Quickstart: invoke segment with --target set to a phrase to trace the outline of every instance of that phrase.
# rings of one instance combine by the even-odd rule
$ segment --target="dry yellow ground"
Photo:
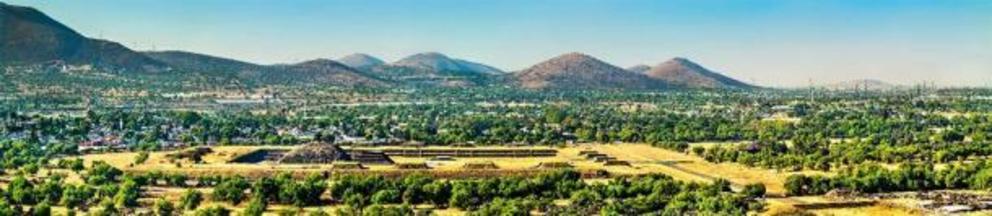
[[[707,182],[714,178],[726,179],[736,185],[760,183],[765,185],[770,194],[780,195],[784,194],[783,184],[786,177],[798,172],[782,172],[773,170],[754,168],[732,163],[710,163],[697,156],[654,147],[642,144],[581,144],[556,149],[560,152],[554,157],[508,158],[457,158],[453,161],[429,161],[429,158],[404,157],[392,157],[394,161],[401,163],[427,163],[433,167],[435,171],[459,171],[465,163],[491,162],[497,165],[500,170],[531,170],[540,162],[567,162],[579,169],[602,169],[614,174],[634,174],[663,173],[679,180]],[[151,153],[148,161],[142,164],[132,165],[137,153],[110,153],[86,155],[82,157],[88,162],[102,160],[122,169],[136,171],[153,171],[222,174],[242,174],[254,172],[276,172],[280,171],[303,172],[327,171],[332,165],[294,165],[267,163],[257,164],[239,164],[226,162],[237,156],[260,148],[277,149],[288,149],[293,147],[281,146],[221,146],[213,148],[213,153],[204,156],[204,163],[194,164],[187,161],[174,162],[165,157],[168,152],[157,152]],[[810,212],[820,215],[911,215],[916,212],[887,205],[869,207],[814,210]],[[792,204],[823,202],[825,197],[791,197],[783,198],[769,199],[767,214],[790,209]],[[631,162],[632,166],[604,166],[579,155],[582,150],[594,150],[622,160]],[[182,189],[156,188],[151,190],[159,196],[174,200],[181,194]],[[393,171],[397,169],[390,165],[366,165],[372,171]],[[435,211],[436,215],[463,215],[462,211],[453,209]],[[274,210],[288,208],[284,206],[273,206]],[[228,206],[239,210],[240,206]],[[516,148],[514,147],[492,147],[496,148]],[[216,203],[204,203],[208,206]],[[427,147],[431,148],[447,148],[445,147]],[[323,208],[328,211],[333,208]]]
[[[710,163],[696,156],[640,144],[580,144],[556,149],[560,152],[554,157],[531,157],[457,158],[453,161],[429,161],[429,158],[406,157],[392,157],[397,163],[427,163],[438,171],[460,171],[465,163],[493,162],[501,170],[531,170],[538,164],[544,162],[567,162],[581,170],[605,170],[613,174],[628,175],[655,173],[663,173],[680,180],[707,182],[715,178],[724,178],[737,185],[744,185],[754,183],[763,183],[771,194],[784,194],[782,186],[785,178],[797,172],[781,172],[772,170],[753,168],[731,163]],[[153,152],[145,163],[133,164],[138,153],[128,152],[93,154],[82,156],[88,164],[93,161],[105,161],[124,170],[135,171],[153,171],[194,173],[207,174],[246,174],[262,172],[316,172],[329,170],[332,165],[322,164],[277,164],[271,163],[249,164],[228,163],[232,158],[259,148],[278,149],[288,149],[293,147],[281,146],[220,146],[212,148],[214,152],[203,156],[204,163],[196,164],[181,160],[176,162],[164,156],[170,152]],[[631,162],[633,166],[604,166],[600,163],[589,160],[578,154],[584,150],[594,150],[622,160]],[[365,165],[372,171],[390,171],[397,169],[391,165]],[[513,147],[491,147],[495,148],[515,148]]]

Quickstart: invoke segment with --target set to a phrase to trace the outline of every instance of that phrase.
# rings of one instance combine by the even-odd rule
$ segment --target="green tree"
[[[237,177],[225,178],[218,185],[214,187],[212,198],[217,201],[227,201],[235,205],[241,202],[245,199],[245,192],[250,186],[250,185],[245,178],[239,176]]]
[[[196,209],[203,200],[203,196],[201,192],[194,189],[187,189],[180,198],[180,204],[183,208],[187,210],[191,210]]]
[[[754,183],[756,184],[751,184],[745,185],[745,186],[742,191],[742,194],[749,198],[764,198],[764,197],[766,193],[766,189],[764,185],[760,183]]]
[[[114,196],[114,201],[117,206],[123,209],[127,209],[139,206],[138,205],[138,199],[140,196],[140,186],[134,180],[130,178],[126,178],[121,184],[121,185],[117,192]]]
[[[155,215],[160,216],[171,216],[175,214],[175,207],[172,203],[167,200],[164,199],[164,198],[160,198],[155,202],[154,207],[154,211]]]
[[[204,208],[198,210],[194,212],[193,216],[229,216],[231,212],[230,210],[225,208],[221,206],[214,206],[210,207]]]
[[[400,201],[400,192],[396,190],[390,190],[382,190],[377,192],[372,196],[371,200],[373,204],[390,204],[399,203]]]
[[[247,216],[261,216],[265,211],[268,205],[265,199],[265,198],[258,196],[254,196],[249,202],[247,206],[243,211],[242,215]]]

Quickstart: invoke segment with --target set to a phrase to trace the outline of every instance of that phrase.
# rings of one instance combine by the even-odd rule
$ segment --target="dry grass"
[[[595,150],[616,157],[620,160],[630,161],[633,165],[632,173],[664,173],[681,180],[709,182],[714,178],[726,179],[736,185],[743,185],[755,183],[764,184],[770,194],[783,195],[784,191],[783,185],[785,180],[789,175],[796,174],[801,172],[786,172],[748,167],[733,163],[710,163],[699,157],[692,155],[663,149],[641,144],[621,144],[617,145],[585,145],[578,148]]]
[[[566,162],[581,170],[593,170],[602,169],[614,174],[627,175],[634,175],[652,173],[662,173],[670,175],[677,179],[693,181],[710,181],[712,177],[727,179],[736,184],[764,183],[771,193],[782,193],[781,185],[785,177],[792,173],[777,172],[768,170],[749,168],[734,164],[713,164],[694,156],[639,144],[623,144],[611,145],[586,144],[558,149],[557,157],[522,157],[518,158],[504,157],[457,158],[453,161],[432,161],[428,158],[410,157],[391,157],[397,163],[426,163],[438,171],[455,171],[464,170],[464,164],[491,162],[498,166],[499,170],[512,171],[530,170],[536,165],[543,162]],[[105,161],[119,168],[131,171],[151,171],[223,174],[239,174],[259,172],[277,172],[282,171],[309,172],[330,170],[332,166],[328,164],[239,164],[226,162],[237,156],[261,148],[287,149],[292,147],[280,146],[221,146],[213,148],[214,152],[203,156],[203,163],[196,164],[186,160],[172,160],[164,156],[169,152],[153,152],[145,163],[132,165],[137,153],[126,152],[122,153],[108,153],[87,155],[83,157],[88,163],[97,160]],[[608,166],[589,160],[577,153],[583,150],[595,150],[621,160],[630,161],[633,166]],[[369,171],[382,171],[386,172],[396,170],[392,165],[366,165]],[[518,147],[485,147],[491,149],[520,148]],[[430,148],[451,149],[444,147],[426,147]],[[709,176],[702,176],[698,173],[703,173]]]
[[[727,179],[736,185],[763,183],[771,194],[784,194],[782,185],[786,177],[795,172],[779,172],[771,170],[752,168],[730,163],[713,164],[693,155],[671,151],[642,144],[581,144],[575,146],[556,148],[558,155],[554,157],[496,157],[456,158],[452,161],[432,161],[428,158],[412,157],[390,157],[397,163],[425,163],[432,167],[431,172],[454,173],[479,171],[464,169],[465,164],[490,162],[499,167],[498,171],[510,173],[534,171],[533,167],[542,162],[567,162],[579,170],[605,170],[612,174],[623,175],[636,175],[654,173],[663,173],[680,180],[707,182],[717,178]],[[170,152],[153,152],[145,163],[132,165],[137,153],[128,152],[95,154],[82,156],[88,164],[99,159],[124,170],[141,172],[154,171],[188,173],[192,175],[205,174],[215,175],[220,174],[254,176],[270,174],[276,172],[311,173],[331,170],[332,164],[277,164],[271,163],[249,164],[228,163],[232,158],[259,148],[278,149],[288,149],[293,147],[283,146],[213,146],[213,152],[203,156],[203,163],[195,163],[185,160],[172,160],[164,156]],[[584,150],[594,150],[622,160],[631,162],[632,166],[605,166],[578,154]],[[367,170],[361,172],[383,173],[400,172],[392,165],[382,165],[366,164]],[[527,148],[533,147],[484,147],[488,149]],[[426,147],[440,149],[452,149],[449,147]]]
[[[766,211],[760,213],[763,215],[802,215],[800,213],[807,213],[815,215],[828,215],[861,216],[859,215],[872,216],[878,215],[887,216],[898,216],[925,215],[921,210],[908,207],[901,202],[904,200],[896,199],[889,199],[881,200],[874,205],[858,207],[829,208],[821,209],[800,209],[792,206],[796,204],[808,204],[838,202],[857,201],[864,201],[869,199],[853,200],[839,200],[822,196],[805,196],[801,197],[777,198],[767,199]]]
[[[489,157],[467,158],[456,157],[453,161],[433,161],[429,158],[409,157],[390,157],[397,163],[427,163],[432,169],[415,172],[440,173],[439,176],[460,176],[460,173],[475,173],[482,176],[495,176],[510,173],[523,173],[535,171],[534,166],[540,163],[555,162],[566,162],[580,170],[605,170],[612,174],[625,175],[635,175],[653,173],[663,173],[679,180],[703,182],[708,182],[716,178],[727,179],[737,186],[754,183],[760,183],[765,185],[770,194],[780,195],[784,194],[783,184],[786,177],[798,172],[781,172],[773,170],[753,168],[731,163],[710,163],[696,156],[640,144],[582,144],[557,149],[559,154],[554,157]],[[192,174],[226,174],[252,176],[269,175],[274,172],[310,173],[331,170],[332,164],[276,164],[272,163],[250,164],[227,163],[233,158],[260,148],[279,149],[287,149],[293,147],[281,146],[221,146],[213,148],[214,152],[203,156],[203,163],[195,164],[188,161],[170,161],[165,155],[172,152],[159,152],[151,153],[149,159],[144,164],[130,165],[138,153],[111,153],[87,155],[82,157],[88,162],[102,160],[127,171],[147,171],[180,172]],[[890,204],[864,207],[809,210],[807,212],[819,215],[919,215],[920,212]],[[769,199],[767,210],[762,214],[769,215],[805,210],[794,209],[793,204],[827,202],[833,201],[824,197],[814,196]],[[631,162],[632,166],[606,166],[588,159],[578,153],[587,150],[597,151],[618,159]],[[399,170],[392,165],[365,165],[368,170],[349,170],[356,173],[372,173],[392,175],[403,175],[410,171]],[[165,197],[171,200],[177,200],[183,189],[169,188],[154,188],[154,197]],[[499,170],[474,170],[462,168],[469,163],[494,163]],[[465,213],[456,209],[436,210],[435,215],[462,215]],[[274,206],[269,212],[273,214],[280,209],[290,208],[285,206]],[[525,147],[485,147],[491,149],[522,148]],[[207,202],[204,206],[218,205],[222,204]],[[241,206],[226,206],[239,211]],[[589,182],[601,181],[604,179],[590,179]],[[452,149],[445,147],[426,147],[441,149]],[[330,212],[334,207],[323,207]],[[307,212],[318,208],[306,208]],[[719,145],[715,143],[699,145]]]

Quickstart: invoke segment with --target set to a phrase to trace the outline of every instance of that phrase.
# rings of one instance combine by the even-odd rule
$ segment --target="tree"
[[[213,207],[209,207],[198,210],[194,212],[194,216],[229,216],[231,212],[230,211],[230,210],[225,208],[221,206],[211,206]]]
[[[123,172],[107,163],[102,161],[94,161],[90,168],[85,176],[86,182],[90,184],[99,185],[110,183],[117,180],[117,178],[123,174]]]
[[[37,194],[37,199],[42,202],[54,203],[58,203],[61,199],[63,191],[61,177],[58,177],[58,175],[53,175],[47,180],[38,186],[35,191]]]
[[[754,183],[756,184],[751,184],[745,185],[742,192],[746,197],[754,199],[757,198],[762,198],[764,197],[766,193],[766,189],[764,185],[760,183]]]
[[[599,193],[588,189],[585,189],[574,192],[571,197],[571,205],[578,206],[587,206],[597,202],[601,202],[602,198]]]
[[[252,193],[253,197],[259,197],[268,200],[277,198],[280,190],[280,185],[276,181],[271,178],[267,177],[263,177],[256,180],[252,185]]]
[[[263,197],[259,196],[254,196],[249,202],[247,206],[243,211],[242,215],[247,216],[261,216],[265,211],[267,207],[267,203]]]
[[[180,199],[180,204],[183,208],[187,210],[191,210],[196,209],[203,200],[203,197],[202,193],[194,189],[187,189],[183,194]]]
[[[976,175],[975,173],[971,186],[971,188],[976,189],[986,189],[984,190],[992,189],[992,168],[987,168],[980,170]]]
[[[140,187],[134,180],[130,178],[126,178],[121,184],[121,186],[118,190],[114,197],[114,201],[117,206],[123,209],[137,207],[138,203],[138,199],[140,196]]]
[[[400,195],[399,191],[389,189],[391,190],[382,190],[377,192],[373,195],[371,200],[373,204],[390,204],[399,203],[400,201]]]
[[[22,214],[20,212],[15,210],[6,200],[2,199],[0,199],[0,215],[18,215]]]
[[[159,198],[155,203],[154,207],[154,211],[155,215],[160,216],[171,216],[175,214],[175,208],[173,204],[163,198]]]
[[[133,164],[138,165],[138,164],[142,164],[147,161],[147,160],[149,157],[149,153],[146,151],[141,151],[135,157]]]
[[[482,206],[474,211],[472,211],[467,215],[472,216],[503,215],[508,216],[524,216],[529,215],[530,207],[526,206],[524,203],[519,200],[508,200],[500,198],[497,198],[492,201]]]
[[[787,177],[785,184],[786,194],[792,196],[806,195],[806,188],[810,181],[809,177],[802,175],[791,175]]]
[[[84,205],[93,197],[93,189],[85,185],[66,185],[63,190],[60,203],[68,209],[71,210]]]
[[[92,215],[96,215],[100,216],[105,215],[107,216],[118,215],[120,214],[119,210],[115,207],[115,204],[113,200],[109,199],[103,199],[99,204],[99,210]]]
[[[224,179],[221,183],[214,187],[212,198],[217,201],[226,201],[230,202],[235,205],[239,203],[245,199],[245,192],[250,186],[250,185],[245,178],[239,176]]]
[[[407,205],[391,206],[380,205],[376,204],[377,205],[372,205],[365,208],[362,212],[362,216],[395,216],[416,215],[411,207]]]
[[[32,211],[34,215],[39,216],[47,216],[52,215],[51,212],[51,205],[46,202],[41,202],[33,207],[31,211]]]
[[[367,198],[361,194],[359,193],[351,193],[346,195],[345,194],[344,204],[356,210],[364,209],[368,202]]]
[[[19,204],[26,205],[35,204],[35,195],[34,186],[22,175],[18,175],[12,180],[8,186],[7,192],[9,193],[9,197],[10,201],[14,204]]]

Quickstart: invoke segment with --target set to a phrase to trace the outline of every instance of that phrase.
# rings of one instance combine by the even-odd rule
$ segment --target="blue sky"
[[[35,7],[86,35],[118,41],[138,50],[180,49],[260,63],[285,63],[317,58],[335,58],[354,52],[368,53],[392,61],[417,52],[436,51],[455,57],[486,63],[505,70],[518,70],[563,53],[575,51],[586,53],[623,67],[639,64],[653,65],[677,56],[686,57],[712,69],[742,80],[768,86],[805,86],[810,79],[819,84],[867,77],[911,85],[926,80],[952,86],[992,86],[992,1],[982,0],[836,0],[517,0],[294,0],[161,0],[13,0],[6,3]]]

